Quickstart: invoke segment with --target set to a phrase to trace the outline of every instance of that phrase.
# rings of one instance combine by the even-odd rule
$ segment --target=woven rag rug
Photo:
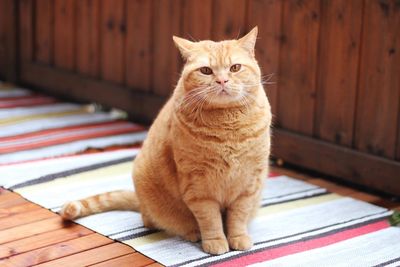
[[[388,219],[393,214],[390,210],[329,192],[323,188],[282,175],[272,175],[266,179],[260,211],[248,227],[255,245],[251,250],[243,252],[234,251],[218,256],[210,256],[202,251],[200,243],[191,243],[159,231],[147,229],[143,226],[139,213],[126,211],[112,211],[75,220],[80,224],[111,238],[127,244],[147,256],[167,266],[246,266],[396,266],[400,266],[400,228],[391,226]],[[65,103],[53,98],[37,94],[25,89],[8,87],[0,89],[0,185],[20,194],[27,199],[57,213],[64,202],[107,191],[133,188],[131,177],[132,162],[140,148],[126,147],[142,141],[147,136],[143,127],[123,120],[122,112],[107,112],[96,110],[93,106]],[[125,144],[125,148],[91,153],[81,153],[89,148],[102,148]]]

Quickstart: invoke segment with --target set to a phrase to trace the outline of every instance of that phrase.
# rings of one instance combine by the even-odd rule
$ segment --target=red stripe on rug
[[[302,242],[298,242],[284,246],[270,249],[266,248],[265,250],[244,256],[242,257],[236,258],[212,265],[212,266],[216,267],[235,266],[244,266],[248,265],[267,261],[297,253],[319,248],[343,241],[359,236],[378,231],[390,227],[390,225],[387,220],[380,221],[353,229],[351,229],[340,232],[327,236],[306,241]]]
[[[37,97],[27,97],[27,98],[10,101],[0,101],[0,108],[9,108],[22,107],[39,105],[53,103],[57,102],[58,101],[54,98],[50,97],[44,97],[41,96]]]
[[[268,178],[274,178],[282,175],[275,172],[270,172],[268,176]]]
[[[5,97],[1,97],[0,99],[0,103],[4,102],[5,101],[15,101],[23,99],[28,99],[40,97],[46,97],[48,96],[37,94],[30,93],[32,94],[25,95],[9,96]]]
[[[45,139],[40,141],[30,142],[27,144],[16,144],[11,146],[7,146],[0,148],[0,153],[9,153],[38,148],[55,145],[64,144],[70,142],[94,138],[103,137],[120,134],[137,132],[138,128],[134,125],[128,124],[123,128],[119,129],[99,129],[98,131],[89,133],[78,133],[74,135],[57,137],[58,136],[50,136]],[[72,131],[71,134],[75,134]]]
[[[23,134],[12,136],[2,137],[0,138],[0,142],[2,142],[22,140],[35,137],[46,136],[46,135],[59,133],[72,131],[77,130],[86,129],[90,129],[104,126],[122,124],[129,124],[125,121],[120,121],[115,121],[103,122],[101,123],[87,124],[71,126],[58,128],[43,130],[42,131]],[[142,126],[135,124],[131,124],[136,127],[138,131],[140,130],[144,130],[146,129]]]

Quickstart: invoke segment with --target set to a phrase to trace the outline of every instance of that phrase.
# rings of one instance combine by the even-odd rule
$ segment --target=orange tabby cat
[[[235,250],[246,250],[252,247],[252,242],[247,232],[248,222],[257,210],[263,181],[267,175],[270,144],[270,127],[271,119],[270,106],[261,82],[260,70],[254,55],[254,50],[257,34],[257,27],[241,39],[217,42],[209,41],[192,42],[178,37],[172,37],[186,62],[180,79],[172,96],[163,108],[151,127],[140,154],[135,158],[133,175],[136,192],[130,191],[119,191],[107,193],[68,203],[63,207],[61,214],[64,218],[73,219],[91,214],[115,209],[140,211],[145,227],[162,229],[194,242],[201,238],[204,251],[213,254],[221,254],[229,251],[229,247]],[[224,233],[223,220],[225,220],[226,234]]]

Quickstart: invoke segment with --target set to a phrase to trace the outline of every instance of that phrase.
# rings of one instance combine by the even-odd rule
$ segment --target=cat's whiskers
[[[199,87],[194,89],[191,91],[185,96],[181,102],[181,107],[186,108],[186,107],[191,105],[192,104],[204,95],[205,95],[208,88],[208,86],[202,86],[204,87]]]
[[[270,73],[270,74],[262,76],[261,78],[262,84],[276,84],[276,82],[270,80],[272,80],[272,79],[275,75],[275,73]]]
[[[208,101],[208,95],[216,90],[213,86],[202,86],[196,88],[191,91],[186,95],[181,103],[181,108],[186,110],[189,111],[189,115],[194,115],[195,117],[199,117],[203,108],[204,104]]]

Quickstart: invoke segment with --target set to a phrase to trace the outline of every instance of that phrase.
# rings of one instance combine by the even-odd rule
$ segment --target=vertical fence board
[[[280,127],[301,133],[311,135],[313,131],[314,112],[316,85],[317,57],[319,22],[319,1],[315,0],[300,0],[296,1],[285,1],[283,8],[283,19],[281,43],[279,78],[278,115],[277,123]]]
[[[353,136],[353,127],[355,119],[355,108],[358,67],[363,4],[361,0],[355,0],[351,1],[343,0],[338,0],[334,1],[321,1],[322,5],[318,69],[317,92],[315,130],[316,136],[324,140],[347,146],[352,146]]]
[[[173,43],[172,38],[173,35],[181,35],[180,27],[181,9],[180,0],[155,0],[153,7],[153,47],[152,70],[152,74],[151,78],[153,91],[158,95],[165,96],[169,95],[172,91],[179,77],[181,59],[180,61],[178,52]]]
[[[362,56],[360,68],[360,78],[358,92],[357,119],[355,133],[355,144],[356,148],[362,151],[394,159],[397,135],[397,126],[399,113],[400,81],[399,77],[400,71],[400,9],[398,1],[394,0],[371,1],[367,0],[366,3],[364,17],[364,26],[362,44]]]
[[[6,16],[0,16],[0,79],[4,77],[6,72],[7,66],[7,54],[8,50],[7,43],[7,29],[6,24],[7,26],[6,20]],[[5,1],[0,1],[0,10],[7,10],[7,2]]]
[[[400,100],[399,98],[399,103],[398,120],[397,137],[397,142],[396,159],[398,161],[400,161]],[[400,91],[400,88],[399,89]]]
[[[53,0],[36,0],[35,11],[35,45],[34,49],[36,61],[46,64],[52,64],[53,48],[53,14],[54,16],[53,7]]]
[[[99,30],[100,24],[99,1],[95,0],[81,0],[77,2],[76,11],[76,23],[75,27],[76,35],[76,63],[77,71],[83,74],[95,77],[98,77],[100,70],[99,58],[100,50],[100,37]]]
[[[15,81],[17,77],[17,27],[16,23],[17,7],[17,2],[10,0],[0,0],[0,10],[4,11],[0,16],[0,76],[10,81]]]
[[[119,83],[123,83],[125,73],[124,69],[125,45],[126,24],[125,17],[125,5],[124,1],[103,0],[101,9],[102,11],[101,17],[102,21],[101,26],[101,37],[102,41],[101,56],[102,59],[101,64],[101,68],[102,78],[108,81]]]
[[[74,70],[74,51],[75,53],[74,44],[75,37],[74,30],[74,12],[75,0],[54,0],[55,9],[54,26],[54,62],[57,67],[63,68],[69,70]]]
[[[212,17],[212,0],[205,0],[201,1],[195,0],[184,0],[183,3],[183,15],[184,19],[183,24],[183,30],[182,37],[186,38],[190,40],[193,38],[195,40],[207,40],[211,38],[211,31],[213,18]]]
[[[21,62],[30,62],[32,59],[32,49],[33,51],[32,40],[33,36],[32,31],[32,25],[33,19],[32,15],[33,11],[33,4],[31,0],[20,0],[19,3],[19,41],[20,53],[19,57]]]
[[[265,77],[264,80],[271,82],[276,82],[276,76],[279,76],[278,70],[279,68],[280,38],[281,28],[282,0],[270,0],[266,1],[260,0],[255,0],[250,2],[249,5],[248,15],[250,27],[256,26],[258,25],[259,31],[256,49],[256,57],[261,67],[262,73]],[[277,96],[278,98],[277,83],[264,85],[271,105],[273,115],[277,115]]]
[[[8,50],[6,43],[7,34],[6,21],[5,23],[6,18],[5,13],[7,9],[6,8],[6,1],[0,1],[0,78],[4,77],[6,72],[7,52],[7,48]]]
[[[125,56],[126,80],[127,85],[141,91],[150,91],[151,55],[151,25],[152,21],[151,14],[151,1],[145,0],[133,0],[127,1],[127,9],[129,13],[127,17],[126,58]]]
[[[233,39],[241,36],[245,34],[247,30],[246,23],[246,5],[247,1],[239,0],[219,0],[213,2],[213,17],[212,38],[216,41],[220,40]]]

